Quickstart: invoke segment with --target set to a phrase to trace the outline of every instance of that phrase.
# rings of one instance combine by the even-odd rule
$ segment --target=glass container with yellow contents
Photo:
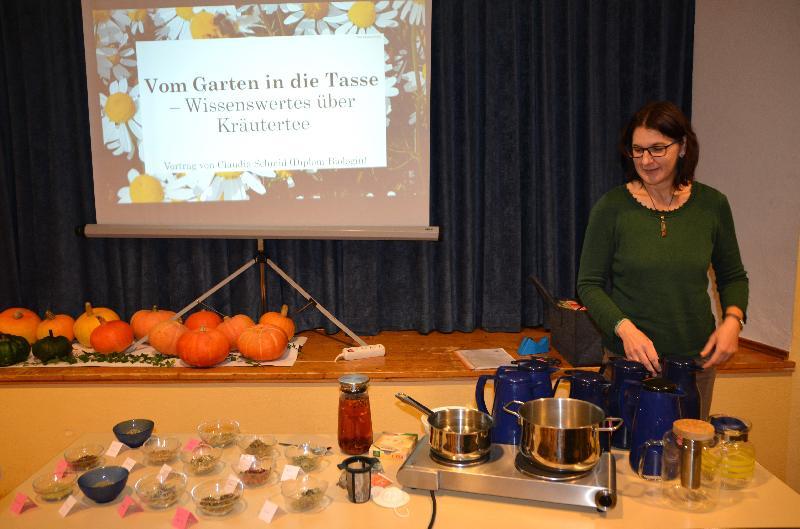
[[[720,476],[723,488],[732,489],[741,489],[747,487],[753,478],[755,467],[755,449],[752,443],[747,439],[751,428],[751,423],[745,419],[724,414],[710,415],[709,420],[714,427],[720,458]]]

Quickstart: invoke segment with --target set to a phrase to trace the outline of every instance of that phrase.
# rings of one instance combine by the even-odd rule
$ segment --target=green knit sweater
[[[667,236],[661,238],[659,214],[637,202],[623,184],[603,196],[592,209],[584,240],[577,285],[578,294],[604,335],[603,344],[613,352],[624,356],[622,342],[614,333],[614,326],[622,317],[627,317],[652,340],[659,355],[698,355],[715,327],[708,291],[708,266],[713,267],[722,308],[736,306],[746,312],[748,299],[748,278],[741,261],[731,210],[725,194],[695,181],[688,201],[676,210],[665,213]]]

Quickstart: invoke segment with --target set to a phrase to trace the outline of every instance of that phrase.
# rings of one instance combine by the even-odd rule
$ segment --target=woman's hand
[[[739,323],[736,318],[729,317],[725,317],[717,329],[712,333],[700,354],[702,358],[710,357],[701,367],[706,368],[723,363],[729,359],[738,349],[738,341],[740,329]]]
[[[629,320],[625,319],[620,323],[616,332],[623,342],[624,350],[627,358],[642,363],[649,372],[654,376],[660,371],[659,358],[652,341]]]

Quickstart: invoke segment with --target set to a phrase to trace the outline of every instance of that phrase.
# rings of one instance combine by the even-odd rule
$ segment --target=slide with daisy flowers
[[[423,0],[376,0],[181,6],[165,0],[82,0],[97,224],[192,226],[427,226],[429,219],[429,106],[427,89],[430,3]]]

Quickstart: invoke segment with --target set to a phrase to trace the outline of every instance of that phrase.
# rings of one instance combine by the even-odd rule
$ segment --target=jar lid
[[[733,416],[721,414],[710,415],[709,419],[715,430],[724,440],[741,440],[746,441],[751,427],[750,422],[744,419]]]
[[[340,385],[340,390],[349,393],[357,393],[365,391],[367,389],[370,378],[368,376],[361,374],[347,374],[339,378],[338,381]]]
[[[694,441],[708,441],[714,438],[715,432],[714,426],[708,422],[695,419],[680,419],[673,422],[673,431],[677,436]]]

